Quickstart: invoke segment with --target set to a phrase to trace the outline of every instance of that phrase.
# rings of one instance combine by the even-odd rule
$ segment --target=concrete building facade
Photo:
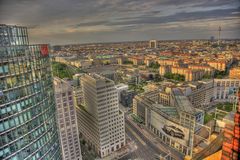
[[[170,105],[164,105],[158,102],[160,96],[159,91],[153,91],[140,95],[135,96],[133,103],[133,113],[144,121],[145,126],[155,134],[166,144],[180,152],[186,155],[192,155],[193,143],[193,134],[200,129],[200,126],[196,124],[203,124],[204,117],[204,113],[200,110],[194,108],[188,98],[184,96],[180,89],[176,88],[173,88],[170,94]],[[163,97],[167,99],[169,98]]]
[[[238,92],[240,85],[240,79],[214,79],[214,100],[218,102],[236,102],[237,98],[235,94]]]
[[[110,154],[119,149],[125,145],[125,130],[124,113],[119,110],[119,105],[118,94],[113,81],[111,80],[96,74],[87,74],[81,77],[81,84],[83,92],[84,102],[84,106],[78,107],[78,114],[79,126],[81,126],[80,130],[81,134],[93,148],[100,156],[100,157],[104,157]]]

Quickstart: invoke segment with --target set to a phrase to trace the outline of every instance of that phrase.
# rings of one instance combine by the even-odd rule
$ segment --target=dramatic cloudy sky
[[[240,0],[0,0],[0,23],[22,25],[29,27],[29,34],[32,43],[49,43],[54,44],[77,43],[123,41],[157,39],[161,40],[168,39],[196,39],[209,38],[211,35],[217,37],[217,32],[218,26],[222,26],[222,38],[240,38]]]

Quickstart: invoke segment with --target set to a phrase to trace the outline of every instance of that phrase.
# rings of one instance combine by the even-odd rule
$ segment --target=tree
[[[155,76],[154,81],[157,82],[163,81],[162,80],[162,79],[160,75],[159,74],[155,74]]]
[[[215,71],[214,76],[214,78],[222,78],[227,75],[227,71],[217,71],[219,70]]]
[[[52,64],[53,76],[55,76],[61,78],[72,78],[73,74],[74,74],[72,70],[68,68],[69,67],[65,64],[57,62],[53,62]]]
[[[124,61],[123,60],[123,64],[133,64],[133,62],[128,60]]]
[[[159,69],[160,65],[156,62],[155,64],[155,62],[151,62],[149,65],[149,68],[158,69]]]
[[[211,79],[212,78],[211,75],[207,74],[206,73],[203,77],[203,79]]]
[[[184,81],[185,80],[185,76],[183,75],[177,74],[167,73],[163,76],[168,79],[172,79],[178,81]]]

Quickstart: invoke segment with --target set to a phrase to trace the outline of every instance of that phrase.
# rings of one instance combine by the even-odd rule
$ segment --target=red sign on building
[[[48,56],[48,52],[49,54],[48,49],[48,45],[46,44],[42,44],[44,45],[41,45],[40,51],[42,56]]]

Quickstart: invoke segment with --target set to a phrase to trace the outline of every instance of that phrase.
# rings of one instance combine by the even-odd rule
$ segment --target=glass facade
[[[49,159],[61,159],[61,155],[56,118],[56,112],[53,87],[53,81],[51,71],[50,60],[48,54],[48,45],[29,45],[28,42],[27,29],[24,27],[1,25],[0,23],[0,160],[10,159],[14,160],[31,159],[31,160],[40,159],[48,160]]]

